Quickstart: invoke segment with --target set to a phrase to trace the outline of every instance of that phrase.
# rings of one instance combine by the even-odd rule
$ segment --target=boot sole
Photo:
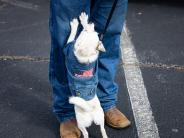
[[[105,121],[105,124],[110,127],[117,129],[123,129],[129,127],[131,124],[131,122],[125,123],[125,125],[121,126],[116,126],[112,124],[110,124],[110,123]]]

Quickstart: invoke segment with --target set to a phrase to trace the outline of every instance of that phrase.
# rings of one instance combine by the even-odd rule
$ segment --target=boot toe
[[[81,134],[81,133],[78,127],[77,126],[76,120],[72,119],[73,120],[69,120],[60,124],[60,137],[63,138],[80,138]]]
[[[105,118],[106,124],[114,128],[121,129],[119,128],[124,128],[130,126],[131,123],[126,116],[122,113],[116,108],[112,108],[114,109],[111,109],[106,112],[105,113]]]

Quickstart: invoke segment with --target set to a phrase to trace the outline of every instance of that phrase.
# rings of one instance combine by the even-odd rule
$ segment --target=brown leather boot
[[[80,138],[81,133],[77,126],[76,120],[74,119],[70,119],[72,120],[69,120],[60,124],[60,134],[61,138]]]
[[[106,113],[105,111],[105,118],[106,124],[114,128],[118,128],[119,129],[124,128],[130,126],[131,123],[130,122],[124,114],[120,112],[117,108],[111,108],[113,109],[109,109]]]

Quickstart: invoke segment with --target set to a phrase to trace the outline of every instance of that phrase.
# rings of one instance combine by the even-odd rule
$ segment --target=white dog
[[[94,24],[92,23],[88,24],[88,17],[85,13],[81,13],[80,18],[81,23],[83,27],[83,29],[76,41],[74,45],[74,54],[79,62],[85,64],[87,64],[96,61],[98,57],[99,53],[99,51],[101,51],[105,52],[105,49],[102,43],[99,39],[98,34],[94,29]],[[89,127],[92,123],[93,121],[96,125],[100,125],[100,127],[103,138],[107,138],[107,135],[104,126],[104,113],[99,101],[99,100],[96,94],[95,95],[92,99],[87,101],[77,96],[75,98],[74,96],[69,98],[69,103],[74,104],[77,122],[79,128],[82,132],[84,136],[84,138],[89,138],[88,133],[85,127]],[[77,19],[73,19],[70,24],[71,26],[71,32],[67,43],[73,42],[77,33],[78,24],[79,24]]]

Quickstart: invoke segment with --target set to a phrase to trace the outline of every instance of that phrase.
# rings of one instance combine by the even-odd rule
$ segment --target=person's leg
[[[74,17],[78,17],[82,11],[84,11],[89,14],[90,6],[90,0],[51,0],[50,7],[50,18],[49,23],[51,39],[50,63],[49,68],[49,79],[53,89],[53,111],[59,121],[59,122],[63,122],[72,118],[75,118],[75,115],[73,105],[69,104],[68,101],[68,97],[72,95],[71,94],[69,90],[67,79],[67,74],[65,64],[65,60],[63,52],[63,48],[67,41],[70,31],[70,22]]]
[[[124,114],[119,111],[116,107],[117,98],[118,86],[114,81],[115,75],[119,61],[120,57],[120,37],[123,26],[126,13],[127,9],[127,0],[118,0],[118,3],[113,14],[111,21],[108,27],[103,39],[103,43],[106,49],[106,52],[100,54],[99,59],[98,77],[99,81],[97,92],[97,94],[100,100],[103,110],[104,108],[105,114],[105,120],[108,125],[115,128],[124,128],[130,125],[130,122]],[[95,23],[96,27],[96,30],[100,33],[103,31],[112,6],[114,1],[115,0],[99,0],[99,2],[95,3],[94,12],[92,12],[91,17],[91,21]]]
[[[118,86],[114,81],[115,75],[119,61],[120,57],[120,37],[123,26],[126,13],[127,9],[127,0],[118,0],[118,2],[112,17],[109,25],[103,39],[103,43],[106,49],[106,53],[101,53],[99,57],[99,69],[98,78],[99,80],[98,89],[97,93],[104,111],[106,111],[111,108],[116,106],[118,87]],[[115,0],[100,0],[99,3],[95,4],[94,11],[91,15],[91,21],[95,23],[96,29],[99,33],[101,33],[105,26],[108,17],[112,6],[114,1]]]

